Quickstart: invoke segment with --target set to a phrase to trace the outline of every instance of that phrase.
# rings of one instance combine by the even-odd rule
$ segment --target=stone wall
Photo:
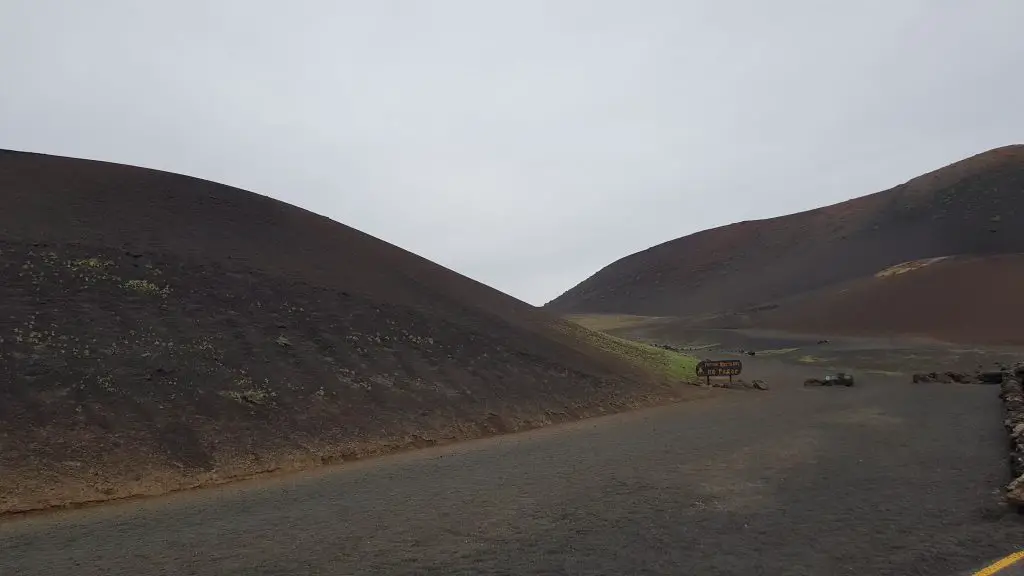
[[[1001,384],[1001,397],[1004,403],[1005,414],[1004,423],[1010,438],[1010,462],[1013,479],[1007,487],[1006,494],[1007,501],[1012,505],[1024,510],[1024,388],[1021,383],[1024,378],[1024,366],[1019,365],[1012,371],[1005,375]]]

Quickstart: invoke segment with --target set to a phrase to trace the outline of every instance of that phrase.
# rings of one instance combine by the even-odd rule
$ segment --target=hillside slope
[[[956,343],[991,345],[1024,345],[1024,304],[1024,254],[1008,254],[980,257],[956,257],[919,261],[889,268],[873,275],[811,292],[779,302],[778,307],[746,314],[716,318],[700,323],[707,327],[757,327],[812,334],[849,335],[883,335],[922,337]]]
[[[949,255],[1018,253],[1024,251],[1024,146],[1018,145],[991,150],[945,167],[888,190],[822,208],[770,219],[742,222],[692,234],[653,247],[614,262],[544,306],[556,313],[618,313],[651,316],[687,316],[741,310],[861,277],[902,262]]]
[[[301,467],[536,425],[677,397],[680,387],[635,362],[594,345],[580,330],[520,301],[337,222],[263,196],[195,178],[115,164],[17,152],[0,152],[0,435],[0,512],[166,491],[274,470]]]

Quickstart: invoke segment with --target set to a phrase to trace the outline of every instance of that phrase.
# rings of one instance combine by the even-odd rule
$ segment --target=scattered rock
[[[943,372],[917,373],[912,376],[915,383],[922,382],[952,383],[963,383],[971,381],[973,378],[963,373],[947,371]]]
[[[971,383],[986,384],[997,384],[1003,381],[1003,372],[978,372],[974,376],[961,372],[951,371],[941,372],[917,373],[913,374],[912,379],[914,383],[956,383],[967,384]]]
[[[729,389],[768,390],[767,384],[762,380],[757,379],[747,382],[742,379],[736,378],[731,381],[712,381],[712,387],[717,387]]]

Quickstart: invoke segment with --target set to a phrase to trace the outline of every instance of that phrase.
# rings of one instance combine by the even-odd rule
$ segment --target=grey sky
[[[1017,0],[723,0],[605,1],[565,0],[273,1],[265,0],[0,0],[0,147],[115,161],[190,174],[266,194],[334,218],[539,306],[615,259],[675,237],[738,220],[777,216],[870,193],[988,148],[1024,141],[1024,2]]]

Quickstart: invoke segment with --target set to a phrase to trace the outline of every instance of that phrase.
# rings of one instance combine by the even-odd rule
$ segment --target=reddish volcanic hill
[[[725,328],[768,328],[800,333],[863,336],[887,335],[921,337],[951,342],[990,345],[1024,345],[1024,297],[1024,254],[991,255],[929,259],[897,265],[872,276],[856,279],[780,301],[775,307],[706,319],[691,326]]]
[[[558,318],[447,269],[342,224],[270,198],[196,178],[117,164],[7,151],[0,152],[0,456],[0,512],[169,490],[277,469],[299,467],[532,426],[671,397],[677,390],[635,363],[596,347]]]
[[[748,221],[704,231],[658,245],[614,262],[546,305],[547,310],[560,313],[618,313],[657,316],[704,316],[772,305],[788,298],[860,278],[869,278],[878,271],[903,262],[953,255],[1024,254],[1024,146],[1018,145],[995,149],[957,162],[888,190],[822,208],[766,220]],[[795,327],[811,325],[809,317],[797,316],[786,319],[780,309],[772,323]],[[826,301],[849,307],[858,304],[851,300],[822,299],[814,309],[821,313]],[[875,330],[882,325],[867,320],[856,329]],[[911,297],[909,285],[899,284],[903,297]],[[925,292],[936,287],[926,283],[915,285]],[[934,297],[943,301],[953,297],[948,291]],[[974,297],[983,298],[983,288],[971,289]],[[879,295],[887,293],[888,287],[871,293]],[[945,265],[934,270],[938,273],[948,269]]]

